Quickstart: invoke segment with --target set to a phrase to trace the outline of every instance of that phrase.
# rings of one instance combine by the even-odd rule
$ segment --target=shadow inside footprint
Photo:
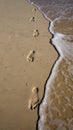
[[[27,61],[29,62],[33,62],[34,61],[34,57],[35,51],[33,50],[31,50],[27,56]]]
[[[39,89],[37,87],[33,87],[32,90],[31,98],[29,100],[28,108],[32,110],[36,108],[39,104],[40,103],[39,96]]]

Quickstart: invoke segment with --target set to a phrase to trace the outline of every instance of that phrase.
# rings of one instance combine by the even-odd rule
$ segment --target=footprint
[[[27,61],[29,62],[33,62],[34,61],[34,57],[35,51],[33,50],[31,50],[27,56]]]
[[[38,37],[39,36],[39,32],[38,29],[35,29],[33,32],[33,37]]]
[[[30,21],[35,22],[35,17],[31,17],[30,20]]]
[[[36,8],[34,8],[33,7],[32,12],[36,12]]]
[[[39,89],[37,87],[33,87],[32,90],[31,98],[29,99],[28,108],[32,110],[36,108],[39,104],[40,100],[39,102],[39,96],[38,92],[39,94]]]

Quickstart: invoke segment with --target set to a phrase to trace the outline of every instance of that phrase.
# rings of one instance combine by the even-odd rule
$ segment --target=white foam
[[[73,42],[70,42],[66,40],[66,37],[68,37],[64,35],[59,33],[55,33],[54,38],[52,40],[53,45],[55,45],[55,46],[59,52],[61,56],[65,57],[71,60],[73,60]]]

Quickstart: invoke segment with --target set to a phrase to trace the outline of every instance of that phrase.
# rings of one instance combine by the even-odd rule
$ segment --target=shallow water
[[[73,63],[72,61],[67,59],[68,58],[61,58],[63,59],[59,59],[59,61],[57,61],[54,67],[51,75],[49,80],[48,81],[46,85],[45,96],[43,100],[43,102],[40,107],[40,113],[39,111],[40,116],[39,125],[39,130],[45,130],[43,129],[48,130],[73,130]]]
[[[73,0],[40,0],[42,1],[36,0],[31,0],[32,4],[36,5],[37,7],[45,17],[46,18],[49,20],[50,20],[50,25],[49,29],[53,36],[52,40],[51,38],[52,44],[55,47],[59,53],[59,57],[54,66],[51,73],[50,78],[49,78],[45,87],[45,95],[43,100],[40,106],[39,113],[40,118],[38,122],[38,130],[73,130]]]

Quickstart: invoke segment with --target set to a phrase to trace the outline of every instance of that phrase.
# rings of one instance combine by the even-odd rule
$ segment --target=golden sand
[[[55,50],[51,45],[49,41],[51,37],[50,33],[48,33],[48,21],[46,21],[36,8],[33,12],[33,6],[32,6],[24,0],[18,1],[13,0],[8,0],[7,3],[0,3],[0,20],[1,18],[0,27],[0,130],[34,130],[36,129],[37,113],[37,109],[36,109],[32,111],[28,109],[28,103],[31,93],[32,86],[35,86],[39,88],[39,100],[41,100],[43,94],[44,86],[46,80],[50,72],[50,70],[53,64],[57,57],[57,54]],[[31,50],[35,50],[35,57],[34,62],[30,62],[30,64],[27,60],[27,56]],[[38,29],[40,33],[39,37],[34,38],[33,35],[33,30]],[[31,17],[35,17],[36,19],[34,22],[29,20]]]

